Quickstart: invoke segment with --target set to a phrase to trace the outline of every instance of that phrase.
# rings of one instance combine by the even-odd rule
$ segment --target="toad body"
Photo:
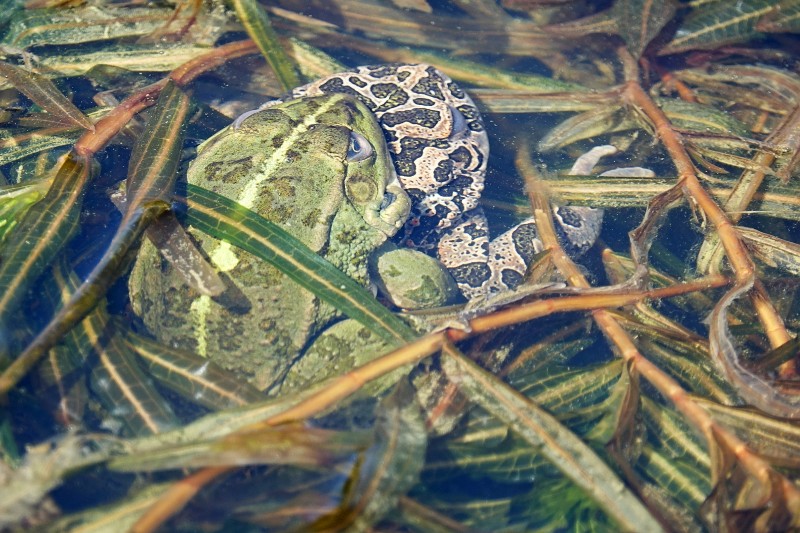
[[[435,307],[452,302],[453,293],[478,301],[490,294],[515,287],[522,279],[531,260],[542,249],[533,219],[525,220],[491,241],[480,201],[490,147],[482,118],[468,94],[430,64],[367,65],[329,76],[294,90],[288,98],[247,113],[202,145],[188,172],[189,182],[226,196],[278,224],[362,285],[370,285],[368,265],[377,273],[376,283],[394,304],[403,308]],[[131,277],[130,290],[134,309],[160,341],[197,352],[248,378],[260,389],[271,389],[287,375],[288,388],[298,388],[382,354],[387,348],[351,320],[329,326],[338,313],[271,267],[229,245],[194,232],[210,260],[227,278],[228,289],[221,299],[199,298],[160,260],[152,245],[144,247]],[[564,207],[553,211],[572,249],[585,251],[598,235],[601,213],[597,210]],[[387,241],[396,233],[393,250]],[[321,331],[317,342],[304,350]]]
[[[232,199],[277,224],[362,285],[368,284],[367,260],[371,253],[399,230],[407,220],[411,202],[398,181],[382,132],[372,112],[361,102],[348,95],[336,94],[296,99],[243,115],[236,123],[216,134],[199,147],[197,156],[187,172],[187,181]],[[196,231],[190,231],[214,266],[221,272],[228,288],[221,297],[197,296],[147,242],[143,247],[130,279],[131,304],[153,334],[164,343],[194,351],[249,379],[262,390],[279,380],[311,338],[338,316],[336,311],[265,262],[229,244]]]

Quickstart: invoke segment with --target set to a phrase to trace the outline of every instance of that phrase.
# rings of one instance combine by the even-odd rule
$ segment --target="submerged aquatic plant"
[[[799,527],[797,353],[795,292],[800,251],[796,241],[800,82],[796,59],[779,48],[783,41],[796,44],[796,1],[688,2],[617,0],[598,10],[577,1],[544,7],[535,1],[378,2],[359,0],[284,2],[182,3],[174,8],[28,2],[3,14],[0,162],[5,182],[0,191],[0,391],[5,397],[0,493],[5,526],[149,531],[165,522],[186,529],[245,523],[270,529],[342,530],[349,529],[489,530],[568,529],[782,530]],[[476,309],[449,311],[436,330],[420,335],[369,293],[274,224],[210,191],[176,184],[185,150],[230,121],[209,106],[242,111],[300,84],[343,69],[337,58],[349,63],[428,62],[467,85],[489,121],[493,152],[485,204],[498,227],[532,211],[544,248],[522,289]],[[199,294],[219,295],[226,286],[182,232],[180,220],[246,250],[274,265],[323,300],[364,325],[395,349],[309,389],[271,398],[195,354],[154,342],[132,322],[119,286],[144,234],[180,261]],[[551,219],[550,201],[608,208],[603,238],[577,265],[561,248]],[[562,176],[548,171],[598,143],[623,149],[609,165],[651,167],[657,177]],[[128,166],[124,193],[115,195],[120,217],[97,214],[112,207],[107,192],[123,179],[118,167]],[[393,372],[395,384],[377,397],[365,386]],[[78,503],[53,490],[77,482],[87,497]],[[55,435],[43,407],[73,432]],[[121,473],[164,472],[135,482]],[[227,93],[203,94],[222,81]],[[118,438],[92,432],[116,428]],[[53,444],[19,450],[50,438]],[[97,225],[117,228],[105,237]]]

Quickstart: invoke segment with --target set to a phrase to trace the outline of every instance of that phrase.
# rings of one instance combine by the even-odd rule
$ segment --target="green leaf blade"
[[[187,222],[208,234],[225,240],[269,262],[299,284],[365,326],[385,340],[395,344],[413,339],[414,335],[404,323],[376,300],[372,294],[277,225],[263,218],[233,201],[209,191],[189,184],[187,188],[187,197],[175,199],[187,205]]]
[[[676,35],[659,53],[663,55],[677,53],[693,49],[713,49],[724,45],[746,41],[761,35],[756,26],[760,18],[774,10],[773,2],[764,0],[742,0],[735,2],[735,6],[727,0],[723,0],[704,5],[702,9],[693,10],[677,30]]]
[[[31,207],[14,231],[10,234],[0,254],[0,330],[7,327],[7,322],[15,311],[33,281],[41,274],[76,231],[83,198],[83,188],[88,178],[89,170],[89,162],[82,158],[70,154],[64,161],[54,179],[53,184],[43,200]]]
[[[284,90],[288,91],[301,84],[292,62],[280,43],[277,34],[273,28],[265,11],[255,0],[234,0],[233,4],[240,20],[244,26],[248,34],[255,42],[278,78]]]
[[[164,385],[192,401],[216,410],[251,404],[265,400],[265,395],[244,380],[239,379],[208,360],[192,353],[166,346],[141,336],[129,333],[126,337],[126,343],[144,362],[151,375]]]
[[[82,112],[68,99],[58,89],[49,79],[10,64],[0,61],[0,75],[6,77],[13,86],[50,114],[52,118],[65,127],[80,127],[90,131],[94,131],[94,126]]]
[[[131,211],[148,202],[158,200],[169,202],[173,192],[181,152],[183,148],[184,126],[192,107],[188,95],[170,80],[160,93],[158,102],[148,119],[147,128],[135,146],[130,163],[127,184],[127,210]]]
[[[473,401],[478,402],[482,407],[507,423],[577,485],[596,501],[624,530],[663,531],[661,526],[645,507],[595,452],[551,415],[494,376],[462,356],[454,356],[452,349],[442,361],[447,376],[456,381]]]

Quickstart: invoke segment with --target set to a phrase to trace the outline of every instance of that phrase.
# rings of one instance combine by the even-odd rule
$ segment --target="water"
[[[764,471],[797,455],[791,442],[775,449],[777,436],[796,431],[796,423],[723,407],[753,403],[777,416],[781,405],[795,405],[793,356],[771,351],[789,337],[771,317],[779,316],[793,332],[798,208],[793,163],[792,114],[800,84],[791,52],[796,37],[779,12],[762,14],[753,2],[737,2],[740,24],[721,1],[673,14],[669,3],[653,2],[644,21],[611,3],[542,7],[519,1],[379,3],[361,0],[328,3],[278,2],[269,15],[279,35],[303,41],[288,50],[308,82],[346,65],[429,62],[453,78],[472,96],[483,117],[491,147],[482,202],[493,237],[529,217],[531,177],[545,183],[555,203],[606,208],[601,236],[577,261],[569,285],[616,286],[619,294],[708,278],[710,287],[681,297],[644,300],[636,306],[602,303],[565,287],[546,253],[536,255],[527,276],[545,294],[509,294],[459,315],[460,307],[418,314],[447,325],[459,351],[486,372],[436,354],[442,338],[433,335],[394,353],[402,338],[418,338],[433,327],[371,317],[369,289],[335,279],[331,304],[318,312],[318,325],[344,309],[374,329],[371,336],[355,328],[304,351],[287,350],[275,374],[264,378],[267,359],[224,358],[226,370],[197,355],[199,343],[182,331],[180,312],[155,321],[174,334],[166,346],[156,342],[134,308],[178,300],[178,286],[165,286],[138,303],[128,286],[129,262],[112,269],[102,302],[11,389],[3,415],[3,453],[9,472],[0,477],[1,524],[60,530],[99,524],[98,505],[115,515],[114,530],[129,528],[171,485],[192,472],[209,484],[165,527],[178,529],[265,530],[347,528],[406,530],[654,529],[658,515],[676,528],[717,530],[719,517],[701,517],[700,507],[713,490],[711,468],[737,470],[713,502],[727,510]],[[107,196],[129,174],[133,142],[151,136],[142,128],[157,111],[145,108],[126,125],[96,122],[171,70],[198,107],[187,115],[184,142],[169,157],[183,175],[199,144],[242,113],[284,94],[284,88],[257,54],[231,13],[185,8],[172,21],[167,8],[100,7],[38,11],[12,2],[0,19],[6,63],[2,118],[1,172],[0,231],[19,220],[0,246],[0,312],[0,347],[6,365],[18,358],[58,306],[101,261],[123,217]],[[650,204],[665,217],[634,243],[648,247],[649,278],[622,286],[633,274],[629,232],[641,225],[648,202],[675,184],[682,164],[719,203],[736,181],[751,181],[770,166],[753,200],[728,209],[765,236],[721,260],[702,244],[715,225],[716,207],[690,186],[675,205]],[[263,298],[252,293],[235,270],[221,276],[230,289],[215,300],[234,313],[221,323],[228,357],[240,346],[282,355],[274,308],[300,330],[306,317],[287,304],[313,299],[282,287]],[[29,228],[36,212],[51,200],[50,213],[65,212],[68,194],[40,199],[62,155],[118,127],[112,141],[91,148],[92,170],[72,211],[76,230]],[[220,203],[207,229],[244,245],[262,240],[282,251],[303,280],[332,280],[330,271],[297,258],[302,252],[236,210],[226,228]],[[711,274],[719,270],[731,280],[753,260],[773,307],[738,298],[717,323],[706,320],[727,289]],[[594,176],[575,178],[565,172],[582,153],[601,144],[614,144],[621,153],[602,160]],[[722,323],[732,330],[728,366],[759,377],[727,382],[724,363],[712,359],[709,340],[724,334]],[[199,225],[204,200],[179,180],[175,209],[181,222]],[[635,165],[653,170],[655,178],[600,178],[600,171]],[[364,364],[387,352],[406,365],[389,377],[362,383],[389,371]],[[774,510],[793,500],[792,484],[764,486]],[[61,240],[27,276],[23,259],[37,254],[33,243]],[[737,448],[737,437],[750,443],[737,462],[715,464],[721,447]],[[159,283],[168,263],[154,255],[143,284]],[[93,135],[68,111],[70,101],[96,123]],[[198,78],[174,70],[207,53]],[[715,444],[696,437],[711,423],[703,408],[715,412]],[[35,206],[6,215],[14,205],[21,189]],[[776,513],[761,516],[770,530],[788,527]],[[653,123],[664,118],[648,105],[648,93],[668,119],[653,137]],[[241,318],[261,310],[258,336]],[[647,59],[638,64],[618,49],[622,43]],[[297,342],[306,349],[320,337],[314,328]],[[288,206],[294,211],[329,199],[321,196]],[[642,359],[630,375],[620,356]],[[617,25],[588,25],[601,12]],[[510,308],[532,313],[521,322],[504,311]],[[768,264],[777,249],[786,257],[780,268]],[[56,85],[27,76],[30,65]],[[226,177],[236,177],[239,166],[219,165]],[[591,315],[586,309],[609,306],[610,316]],[[214,54],[229,56],[227,64],[214,69]],[[370,344],[360,351],[349,347],[354,338]],[[757,152],[763,146],[786,146],[786,150]],[[55,183],[82,175],[63,172]],[[281,381],[291,367],[304,372]],[[668,75],[686,85],[683,95]],[[791,467],[780,474],[795,481]]]

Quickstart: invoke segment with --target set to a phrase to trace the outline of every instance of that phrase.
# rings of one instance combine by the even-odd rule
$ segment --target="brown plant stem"
[[[510,326],[555,313],[592,310],[606,306],[617,307],[639,302],[647,299],[677,296],[696,291],[724,286],[730,281],[723,276],[715,275],[689,283],[645,291],[628,291],[623,294],[582,295],[559,297],[522,304],[523,312],[512,309],[497,312],[471,320],[464,329],[449,329],[433,332],[323,384],[317,392],[285,411],[263,421],[241,428],[237,433],[250,431],[308,418],[316,415],[356,392],[367,383],[403,366],[414,364],[435,353],[441,348],[445,341],[456,342],[502,327]],[[179,482],[165,492],[153,506],[141,516],[140,522],[148,526],[136,529],[137,533],[153,531],[171,516],[180,511],[201,488],[198,483],[207,484],[234,467],[207,467]],[[191,479],[188,485],[196,489],[192,493],[183,482]]]
[[[732,223],[738,223],[747,207],[753,200],[765,177],[765,172],[761,170],[748,170],[743,172],[740,178],[727,196],[723,206]],[[766,141],[769,146],[785,147],[793,153],[798,151],[798,139],[796,133],[800,127],[800,106],[795,106],[792,111],[785,116]],[[707,236],[700,253],[700,257],[706,257],[704,265],[710,271],[718,270],[725,251],[720,246],[719,239],[715,233]],[[755,280],[758,289],[751,294],[752,303],[759,313],[768,315],[770,302],[765,300],[766,292],[759,280]],[[758,168],[770,168],[777,158],[772,152],[759,151],[753,159]],[[796,374],[796,360],[792,359],[780,366],[779,372],[781,377],[789,378]],[[777,325],[772,323],[773,330],[766,330],[768,338],[782,339],[780,331],[774,331]]]
[[[778,476],[787,501],[787,509],[800,508],[800,491],[788,479],[773,471],[769,463],[756,454],[740,439],[714,421],[705,409],[695,402],[679,383],[642,355],[627,332],[605,308],[592,311],[594,320],[625,361],[669,400],[706,439],[712,448],[719,441],[733,452],[740,464],[766,487],[772,487],[771,480]],[[539,236],[553,263],[560,273],[573,286],[584,288],[590,287],[583,274],[562,249],[557,239],[545,190],[541,181],[535,178],[536,172],[530,162],[529,147],[524,143],[518,153],[516,163],[520,173],[524,176],[536,223]],[[746,273],[749,262],[749,275],[753,276],[752,263],[729,222],[724,224],[727,219],[722,211],[706,196],[707,203],[713,204],[716,209],[712,216],[724,229],[728,246],[742,255],[736,260]],[[693,176],[695,184],[699,185],[687,155],[679,169],[680,176]],[[646,96],[636,81],[629,80],[625,90]],[[661,131],[667,130],[672,131],[662,113]],[[720,482],[720,472],[715,469],[712,473],[714,483]],[[681,147],[677,138],[672,138],[673,145]],[[736,284],[743,283],[737,275]]]
[[[728,380],[737,385],[740,395],[751,404],[774,416],[800,419],[800,407],[797,395],[779,392],[766,380],[754,374],[740,363],[728,331],[727,312],[729,306],[740,296],[746,294],[750,299],[763,330],[773,350],[791,340],[781,317],[772,303],[762,283],[755,275],[755,266],[734,225],[720,206],[716,204],[700,183],[681,136],[671,125],[665,114],[650,98],[638,83],[638,65],[625,49],[621,47],[619,54],[624,66],[626,82],[621,93],[622,98],[633,108],[645,116],[653,126],[656,136],[664,145],[678,171],[678,185],[713,226],[735,275],[735,283],[712,310],[710,321],[711,354],[717,365],[725,374]],[[794,368],[791,363],[782,367],[782,373],[789,375],[793,373]]]
[[[661,66],[657,63],[653,63],[653,65],[660,78],[662,83],[668,88],[670,88],[676,91],[681,99],[687,102],[697,103],[698,99],[694,93],[684,82],[673,75],[671,71]]]
[[[755,277],[755,268],[747,250],[727,215],[703,188],[698,178],[681,136],[670,124],[665,114],[640,86],[637,63],[625,49],[621,48],[618,52],[624,66],[626,82],[621,93],[622,98],[631,106],[645,115],[653,125],[656,137],[662,142],[678,172],[678,180],[683,189],[711,223],[717,232],[733,269],[738,285],[751,284]],[[776,348],[791,339],[783,324],[782,319],[764,291],[763,285],[756,283],[750,293],[759,295],[756,307],[757,314],[772,347]]]
[[[95,131],[83,134],[74,145],[73,149],[78,155],[92,156],[105,146],[135,115],[155,103],[161,91],[170,78],[179,86],[183,87],[202,74],[219,66],[232,59],[259,52],[253,41],[247,40],[234,42],[221,46],[190,61],[172,71],[168,76],[130,95],[115,108],[95,124]]]
[[[609,293],[585,294],[540,300],[501,310],[469,320],[469,329],[461,330],[452,329],[448,331],[448,338],[452,341],[461,341],[473,336],[557,313],[592,310],[625,306],[651,299],[659,299],[677,296],[688,293],[722,287],[728,284],[730,280],[723,275],[713,275],[690,282],[661,288],[641,291],[627,290],[621,293]],[[580,275],[580,277],[569,280],[573,286],[579,287],[582,279],[585,288],[590,288],[578,270],[569,277]],[[560,252],[550,249],[552,255]],[[561,253],[569,261],[562,249]],[[553,261],[557,264],[555,257],[551,256]]]
[[[170,497],[161,497],[151,506],[147,510],[130,529],[130,533],[143,533],[153,531],[177,512],[187,503],[204,487],[212,481],[233,468],[225,466],[209,467],[200,470],[188,476],[171,486],[168,490]]]

